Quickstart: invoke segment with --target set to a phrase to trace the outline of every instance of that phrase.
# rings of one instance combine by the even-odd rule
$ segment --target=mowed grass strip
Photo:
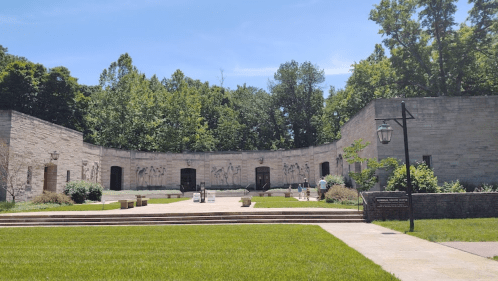
[[[253,208],[329,208],[352,209],[358,209],[358,207],[354,205],[346,205],[340,204],[328,203],[324,201],[299,201],[298,199],[291,197],[286,198],[284,197],[252,197],[251,201],[256,203]],[[360,210],[363,210],[362,206],[360,206]]]
[[[373,223],[381,226],[434,242],[448,242],[452,241],[473,242],[494,241],[498,241],[498,218],[473,218],[469,219],[438,219],[416,220],[414,223],[415,227],[414,232],[409,232],[409,221],[374,221]]]
[[[55,280],[253,280],[399,280],[318,226],[312,225],[230,225],[228,226],[151,226],[129,227],[72,227],[50,228],[5,228],[0,230],[0,279]]]

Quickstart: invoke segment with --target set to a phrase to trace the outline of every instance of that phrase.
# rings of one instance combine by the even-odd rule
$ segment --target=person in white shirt
[[[318,200],[321,200],[325,198],[325,194],[327,189],[327,183],[324,179],[324,177],[321,177],[321,179],[318,184],[320,189],[320,199]]]

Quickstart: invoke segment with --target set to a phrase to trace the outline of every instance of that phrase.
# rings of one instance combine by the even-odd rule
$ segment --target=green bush
[[[5,211],[6,211],[15,207],[15,202],[14,202],[2,201],[4,202],[0,202],[0,212]]]
[[[424,163],[418,163],[414,166],[415,165],[410,166],[410,171],[412,187],[412,191],[415,193],[435,193],[438,191],[437,178],[432,170]],[[386,188],[387,191],[406,191],[407,186],[406,167],[404,164],[395,169],[392,176],[388,180]]]
[[[358,195],[357,190],[349,188],[339,185],[333,185],[327,192],[325,195],[326,201],[328,203],[335,203],[353,205],[357,204]]]
[[[438,192],[443,193],[465,193],[466,191],[463,185],[460,184],[459,180],[457,180],[457,181],[449,183],[445,182],[444,183],[442,187],[438,187]]]
[[[330,175],[325,176],[325,178],[324,178],[327,183],[328,186],[340,185],[344,185],[345,184],[343,176],[339,175],[332,175],[328,174]]]
[[[35,204],[54,203],[62,205],[73,205],[74,203],[68,195],[61,193],[55,193],[48,191],[42,191],[44,192],[40,195],[36,196],[31,202]]]
[[[88,197],[87,195],[88,200],[97,201],[101,201],[102,196],[103,188],[100,184],[96,183],[91,183],[91,184],[88,189]]]
[[[498,185],[496,185],[483,183],[475,189],[474,192],[498,192]]]
[[[66,184],[66,186],[64,190],[64,194],[69,195],[74,202],[79,204],[84,203],[86,199],[94,201],[100,201],[102,196],[102,192],[103,188],[100,184],[91,182],[83,181],[73,181]]]

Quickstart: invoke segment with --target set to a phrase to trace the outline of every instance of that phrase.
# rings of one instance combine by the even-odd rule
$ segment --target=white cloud
[[[232,76],[273,76],[275,72],[276,72],[278,68],[276,67],[254,68],[240,68],[236,67],[230,74]]]
[[[324,71],[325,71],[325,75],[333,75],[346,74],[350,73],[350,67],[339,67],[337,68],[325,68]]]

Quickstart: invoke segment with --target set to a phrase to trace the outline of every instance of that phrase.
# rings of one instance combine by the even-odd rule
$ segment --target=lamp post
[[[403,128],[404,143],[405,155],[405,160],[407,179],[407,188],[410,225],[410,231],[412,232],[414,229],[413,208],[412,199],[412,190],[410,172],[410,166],[408,145],[408,141],[406,119],[415,119],[411,113],[406,109],[404,101],[401,102],[402,112],[402,118],[377,118],[374,120],[381,120],[385,122],[377,129],[379,140],[382,144],[388,144],[391,139],[393,129],[385,121],[392,120],[394,121]],[[407,112],[411,117],[405,117]],[[402,121],[402,125],[397,121],[401,119]]]

